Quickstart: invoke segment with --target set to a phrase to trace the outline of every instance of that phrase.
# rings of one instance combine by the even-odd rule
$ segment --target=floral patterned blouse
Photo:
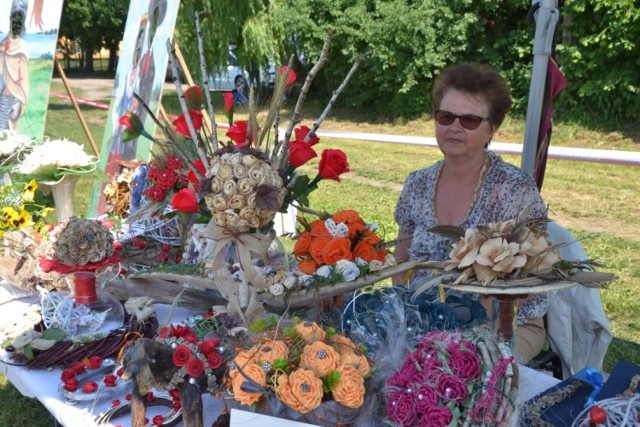
[[[491,164],[474,208],[460,226],[465,229],[488,223],[515,218],[524,207],[531,206],[530,218],[541,218],[547,216],[547,209],[532,178],[516,167],[504,161],[494,153],[487,151]],[[438,224],[432,203],[438,171],[443,160],[433,165],[411,173],[406,180],[394,214],[401,232],[414,236],[408,252],[410,259],[425,261],[439,261],[448,259],[450,246],[455,242],[444,236],[426,230]],[[528,320],[541,317],[547,312],[548,298],[547,293],[540,293],[530,298],[518,308],[518,324],[525,324]],[[431,273],[420,269],[411,279],[411,287],[419,286],[427,280]]]

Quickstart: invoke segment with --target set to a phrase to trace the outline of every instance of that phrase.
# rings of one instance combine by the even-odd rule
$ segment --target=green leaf
[[[56,341],[56,342],[60,341],[65,337],[65,333],[63,330],[56,328],[49,328],[44,331],[41,336],[41,339],[52,340]]]
[[[288,374],[290,373],[289,366],[289,361],[286,359],[277,359],[273,361],[272,365],[272,369],[277,372],[278,371],[283,371]]]
[[[264,332],[277,326],[277,321],[276,316],[272,315],[267,318],[258,320],[251,326],[250,331],[255,334],[258,334]]]
[[[30,361],[34,359],[34,356],[33,351],[30,345],[26,345],[23,349],[23,352],[26,358]]]
[[[324,392],[328,393],[330,392],[336,387],[340,380],[341,376],[338,370],[333,370],[323,377],[323,388]]]
[[[4,350],[5,349],[11,346],[13,342],[13,339],[8,339],[4,341],[1,346]]]

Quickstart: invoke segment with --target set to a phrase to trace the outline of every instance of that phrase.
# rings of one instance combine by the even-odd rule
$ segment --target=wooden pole
[[[54,60],[58,72],[61,78],[72,103],[80,121],[84,131],[86,135],[90,142],[96,156],[100,157],[100,152],[97,147],[95,143],[84,118],[74,95],[69,84],[69,82],[64,72],[62,67],[57,59]]]

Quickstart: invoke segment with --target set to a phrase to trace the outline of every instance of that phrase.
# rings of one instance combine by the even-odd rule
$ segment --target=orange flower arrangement
[[[271,393],[284,404],[302,416],[306,414],[310,417],[305,419],[314,422],[314,411],[326,401],[332,400],[338,403],[339,419],[356,416],[365,399],[365,379],[371,370],[371,366],[366,356],[366,348],[357,346],[348,338],[339,334],[331,328],[325,330],[314,322],[299,321],[279,332],[271,325],[265,334],[256,340],[255,344],[250,350],[240,350],[229,366],[228,373],[231,380],[227,382],[231,396],[237,402],[243,405],[260,404],[269,400],[262,398]],[[286,411],[271,406],[272,415],[286,417]],[[260,407],[260,413],[270,413],[268,408]],[[327,411],[322,411],[323,417]]]
[[[305,274],[314,274],[323,266],[333,267],[341,261],[345,260],[355,263],[361,270],[363,266],[365,271],[376,270],[371,268],[372,262],[378,269],[393,263],[386,248],[380,247],[382,240],[376,233],[377,226],[373,224],[367,224],[355,210],[342,210],[332,215],[324,217],[309,223],[303,218],[298,218],[305,230],[300,233],[293,250],[293,254],[298,260],[298,270]],[[326,276],[326,273],[319,273]]]

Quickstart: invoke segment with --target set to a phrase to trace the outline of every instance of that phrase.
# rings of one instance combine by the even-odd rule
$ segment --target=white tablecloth
[[[70,405],[66,403],[58,391],[62,369],[54,368],[47,370],[36,369],[30,370],[26,368],[0,363],[0,370],[24,396],[37,398],[55,418],[62,425],[68,427],[86,427],[94,425],[93,420],[96,415],[107,410],[111,407],[111,399],[106,399],[98,402],[90,413],[89,403]],[[558,383],[558,380],[549,375],[533,370],[524,366],[519,366],[519,392],[517,402],[518,407],[534,396]],[[204,425],[211,425],[217,417],[222,407],[221,402],[206,394],[203,396],[204,412]],[[166,321],[169,306],[164,305],[157,305],[157,315],[161,325]],[[177,308],[172,321],[177,322],[187,317],[191,314],[188,310]],[[150,420],[155,415],[166,413],[169,409],[161,407],[153,407],[148,409],[147,416]],[[112,425],[120,424],[124,427],[129,427],[127,417],[123,417],[112,421]],[[30,304],[25,301],[13,301],[9,304],[15,308],[22,304]],[[512,419],[512,426],[517,426],[517,416]]]

